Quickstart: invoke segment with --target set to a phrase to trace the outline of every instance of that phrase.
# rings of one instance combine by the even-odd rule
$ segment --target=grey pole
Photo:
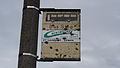
[[[36,59],[37,57],[36,58],[37,52],[37,47],[38,33],[38,29],[39,15],[39,11],[36,9],[39,8],[40,4],[40,0],[24,0],[23,16],[22,17],[22,27],[21,31],[20,46],[19,52],[18,63],[18,68],[36,68]]]

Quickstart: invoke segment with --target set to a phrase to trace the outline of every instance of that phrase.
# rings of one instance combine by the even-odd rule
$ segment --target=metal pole
[[[36,9],[38,9],[40,4],[40,0],[24,0],[24,6],[23,10],[22,23],[21,35],[20,44],[19,54],[18,63],[18,68],[36,68],[36,60],[37,56],[36,58],[37,52],[37,47],[38,33],[38,29],[39,15],[39,11]]]

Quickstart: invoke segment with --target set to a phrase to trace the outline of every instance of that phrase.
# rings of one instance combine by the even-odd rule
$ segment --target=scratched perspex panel
[[[46,60],[46,59],[49,60],[54,60],[52,61],[59,60],[69,60],[67,61],[72,60],[80,60],[80,35],[81,37],[80,33],[81,35],[80,28],[80,11],[76,10],[68,11],[64,11],[62,8],[61,10],[57,11],[59,10],[49,11],[44,11],[43,14],[42,31],[42,39],[41,43],[42,41],[41,52],[41,59]]]

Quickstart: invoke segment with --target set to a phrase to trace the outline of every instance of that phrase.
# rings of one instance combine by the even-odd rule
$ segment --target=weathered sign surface
[[[81,37],[80,33],[81,35],[80,28],[80,9],[54,9],[56,10],[51,10],[47,11],[47,10],[43,12],[43,16],[42,29],[42,39],[41,43],[42,41],[41,52],[41,59],[45,61],[47,60],[47,61],[51,60],[49,61],[79,61],[80,59],[80,41]]]

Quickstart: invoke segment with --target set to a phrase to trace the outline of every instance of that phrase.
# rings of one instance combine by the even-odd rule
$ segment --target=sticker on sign
[[[80,31],[74,30],[43,30],[42,35],[42,42],[48,41],[49,42],[80,42]]]

